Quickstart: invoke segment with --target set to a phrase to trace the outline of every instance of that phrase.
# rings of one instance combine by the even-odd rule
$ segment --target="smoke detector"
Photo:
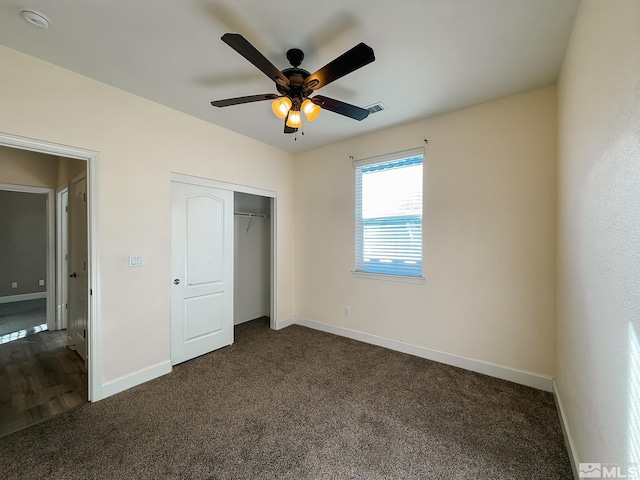
[[[47,16],[37,11],[29,9],[23,9],[21,13],[22,18],[28,23],[39,28],[48,29],[51,24],[51,22]]]

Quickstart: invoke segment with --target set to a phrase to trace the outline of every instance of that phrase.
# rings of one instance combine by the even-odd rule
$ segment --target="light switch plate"
[[[129,267],[142,267],[143,265],[143,256],[140,254],[132,254],[130,255],[129,256]]]

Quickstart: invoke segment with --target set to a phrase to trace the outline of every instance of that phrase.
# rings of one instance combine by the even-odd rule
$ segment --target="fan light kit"
[[[51,22],[48,17],[41,13],[37,11],[28,9],[23,9],[21,13],[22,18],[28,23],[39,28],[47,29],[51,26]]]
[[[285,121],[284,133],[296,133],[302,126],[301,111],[309,122],[314,121],[323,109],[360,121],[369,115],[369,110],[321,95],[309,97],[318,89],[374,61],[375,57],[372,48],[363,43],[357,45],[312,74],[299,66],[304,58],[304,53],[299,49],[294,48],[287,51],[287,57],[292,67],[280,71],[249,42],[241,34],[227,33],[220,38],[265,74],[274,82],[279,95],[273,93],[240,97],[214,101],[210,103],[217,108],[259,101],[272,100],[272,109],[275,115]]]

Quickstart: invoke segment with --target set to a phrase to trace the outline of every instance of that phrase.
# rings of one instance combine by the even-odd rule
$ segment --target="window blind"
[[[354,161],[356,182],[356,272],[414,276],[422,276],[422,216],[423,152],[419,150],[355,162]]]

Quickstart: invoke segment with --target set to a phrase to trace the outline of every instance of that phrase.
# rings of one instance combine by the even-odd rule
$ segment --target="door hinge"
[[[90,295],[92,295],[92,289],[90,289]]]
[[[86,203],[86,193],[83,193],[83,198]]]
[[[68,212],[68,206],[65,206],[65,212]]]
[[[67,308],[68,310],[68,304],[66,303],[64,305],[66,310]]]
[[[83,332],[83,338],[87,339],[86,338],[86,329],[84,329]]]

